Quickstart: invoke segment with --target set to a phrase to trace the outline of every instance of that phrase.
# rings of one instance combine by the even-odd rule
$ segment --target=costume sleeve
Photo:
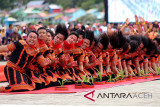
[[[45,59],[43,55],[41,54],[43,53],[38,53],[36,57],[36,62],[39,64],[41,64],[44,59]]]
[[[51,60],[52,60],[56,57],[55,56],[52,52],[52,56],[50,53],[45,56],[47,57]]]
[[[99,57],[99,61],[102,62],[103,62],[103,58],[101,54]]]
[[[80,56],[78,61],[80,62],[84,62],[85,58],[85,55],[83,54],[81,55]]]
[[[9,51],[13,51],[20,48],[21,45],[22,47],[22,44],[18,41],[14,42],[13,42],[7,45],[7,47]]]
[[[65,57],[65,56],[63,52],[63,51],[58,55],[57,56],[61,62]]]
[[[106,62],[109,62],[110,58],[109,57],[109,53],[107,51],[105,59]]]
[[[89,60],[88,56],[85,56],[84,58],[84,62],[87,63],[89,62]]]
[[[151,57],[151,62],[155,62],[155,57]]]
[[[74,60],[73,56],[70,56],[69,63],[73,61],[74,61]]]
[[[63,53],[62,49],[59,49],[59,53],[58,51],[59,55],[58,53],[57,57],[61,57],[61,55],[64,55],[64,51]]]
[[[44,53],[43,55],[46,56],[50,53],[50,50],[48,48]]]

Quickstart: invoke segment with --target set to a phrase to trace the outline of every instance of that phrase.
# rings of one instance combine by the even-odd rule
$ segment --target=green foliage
[[[93,84],[94,80],[93,76],[92,75],[90,78]]]
[[[131,79],[133,76],[133,71],[131,69]]]
[[[15,7],[19,7],[23,5],[25,5],[30,1],[32,0],[0,0],[1,4],[0,2],[0,9],[9,10],[13,9]]]
[[[88,77],[87,79],[87,74],[85,74],[82,80],[82,82],[89,82]]]
[[[98,11],[103,11],[104,7],[104,5],[105,4],[101,3],[100,4],[98,7]]]
[[[102,74],[97,68],[96,70],[98,73],[98,77],[100,80],[101,83],[102,79]]]
[[[94,7],[98,8],[98,10],[102,11],[104,9],[104,5],[103,1],[105,0],[44,0],[50,4],[54,3],[55,4],[61,5],[63,8],[63,9],[72,8],[81,8],[87,10],[91,8],[96,8]],[[25,5],[30,1],[37,1],[35,0],[1,0],[0,7],[0,9],[9,10],[13,9],[15,7],[19,7]]]
[[[83,9],[87,10],[93,7],[94,1],[95,0],[87,0],[87,1],[82,3],[81,6]]]
[[[72,82],[69,80],[62,80],[62,83],[59,79],[58,82],[59,82],[61,87],[63,87],[66,82]]]
[[[34,25],[38,23],[38,20],[36,20],[30,23],[32,23]]]
[[[118,80],[121,75],[121,72],[119,72],[114,79],[117,80]]]
[[[82,83],[82,81],[78,80],[74,82],[78,83]]]
[[[60,80],[58,80],[59,83],[62,88],[64,84],[63,79],[61,84]]]
[[[56,4],[62,5],[61,6],[65,9],[70,7],[74,8],[76,6],[72,3],[74,3],[73,0],[65,0],[65,3],[64,0],[57,0]]]
[[[31,0],[21,0],[23,1],[23,5],[26,5],[29,1],[33,1]]]
[[[109,75],[108,83],[109,81],[110,83],[112,79],[112,75]]]
[[[77,20],[79,22],[83,22],[81,23],[88,24],[86,22],[90,23],[91,24],[96,23],[94,22],[99,22],[96,17],[97,16],[91,15],[86,15]]]
[[[160,67],[157,67],[157,75],[159,75],[160,71]]]
[[[124,70],[120,70],[120,76],[123,80],[124,76],[124,72],[126,72]]]
[[[43,24],[48,26],[50,22],[51,21],[46,20],[42,22],[44,23]]]
[[[4,25],[5,16],[1,17],[0,23],[3,25]]]
[[[13,13],[9,16],[12,17],[20,21],[23,20],[24,17],[22,13],[19,12]]]
[[[69,8],[79,8],[77,7],[81,8],[86,9],[86,10],[92,8],[96,6],[94,5],[101,4],[105,5],[103,4],[103,0],[45,0],[51,4],[52,3],[53,3],[61,5],[64,9]],[[101,6],[102,9],[102,5]]]
[[[14,3],[12,2],[16,0],[2,0],[0,2],[1,2],[0,5],[0,9],[7,9],[12,8],[13,4]]]
[[[88,80],[87,75],[88,74],[85,74],[82,79],[82,82],[86,82],[91,83],[90,81],[91,79],[92,83],[94,82],[94,78],[91,76]],[[80,75],[81,75],[81,74],[80,73]]]
[[[144,71],[145,70],[140,70],[139,75],[140,76],[145,76]]]

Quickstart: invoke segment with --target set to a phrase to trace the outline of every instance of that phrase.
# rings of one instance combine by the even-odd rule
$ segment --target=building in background
[[[50,6],[49,4],[49,13],[52,14],[57,13],[61,13],[63,9],[62,8],[61,6],[55,4],[51,4]]]

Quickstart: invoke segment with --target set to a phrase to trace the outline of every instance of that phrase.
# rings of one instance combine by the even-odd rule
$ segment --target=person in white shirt
[[[52,23],[49,23],[49,25],[48,29],[50,29],[55,35],[55,31],[54,26]]]
[[[28,31],[27,29],[24,29],[22,35],[23,40],[26,40],[27,35]]]
[[[103,25],[100,27],[102,30],[102,32],[107,32],[107,25],[106,21],[103,21]]]

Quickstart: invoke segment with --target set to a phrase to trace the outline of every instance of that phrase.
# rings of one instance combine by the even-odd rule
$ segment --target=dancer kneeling
[[[26,41],[23,40],[17,41],[8,45],[6,45],[0,46],[0,52],[5,52],[12,51],[12,52],[8,61],[4,69],[4,71],[5,77],[6,77],[9,84],[7,87],[2,87],[0,88],[0,92],[4,92],[19,91],[29,91],[35,89],[35,84],[29,77],[26,73],[25,70],[27,67],[29,63],[35,63],[35,62],[39,64],[43,67],[51,63],[48,59],[43,57],[39,51],[39,50],[36,45],[36,43],[38,35],[35,31],[32,31],[28,33]]]

